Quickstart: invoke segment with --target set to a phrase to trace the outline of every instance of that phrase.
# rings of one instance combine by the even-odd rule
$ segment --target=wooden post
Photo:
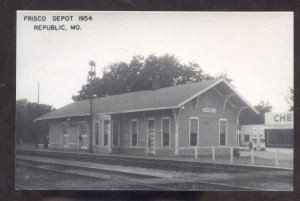
[[[175,123],[175,156],[178,156],[178,151],[179,153],[178,147],[179,149],[178,144],[179,144],[178,141],[178,134],[179,130],[178,132],[178,126],[179,116],[180,108],[177,116],[175,109],[172,109],[174,119]]]
[[[90,128],[89,133],[89,138],[90,138],[89,142],[90,140],[89,145],[89,152],[92,153],[93,153],[93,143],[92,145],[93,139],[92,141],[93,135],[92,136],[93,126],[93,113],[92,108],[93,110],[92,106],[93,102],[92,97],[92,92],[90,95],[90,115],[89,130]],[[91,86],[90,89],[91,91]]]
[[[112,119],[110,114],[109,119],[108,134],[108,139],[109,153],[112,153],[112,142],[113,144],[112,135]]]
[[[212,147],[212,159],[214,162],[215,158],[215,147]]]

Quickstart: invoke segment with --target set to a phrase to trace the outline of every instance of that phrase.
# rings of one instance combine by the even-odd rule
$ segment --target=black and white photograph
[[[293,191],[294,159],[294,12],[213,12],[103,11],[29,11],[16,11],[16,103],[15,126],[15,190],[92,190],[169,191]]]

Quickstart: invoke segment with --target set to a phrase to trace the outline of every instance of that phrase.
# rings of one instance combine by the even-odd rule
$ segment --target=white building
[[[265,127],[263,124],[259,124],[257,125],[243,125],[241,126],[240,139],[240,146],[243,146],[248,147],[250,142],[254,143],[253,144],[253,147],[257,149],[258,150],[264,150],[265,148]]]
[[[262,149],[265,147],[278,147],[289,148],[293,147],[294,141],[294,119],[293,112],[288,112],[284,113],[265,113],[265,124],[253,125],[242,125],[240,133],[240,146],[249,146],[250,140],[258,150]]]
[[[293,112],[288,112],[284,113],[266,113],[265,116],[265,126],[266,146],[269,147],[293,147],[294,141],[294,116]]]

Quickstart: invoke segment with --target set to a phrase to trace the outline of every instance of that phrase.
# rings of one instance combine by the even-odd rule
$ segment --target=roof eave
[[[46,120],[56,119],[63,118],[73,117],[82,116],[87,116],[90,114],[80,114],[76,115],[72,115],[58,116],[53,117],[39,118],[35,119],[34,122]]]
[[[104,115],[121,114],[127,113],[140,112],[150,111],[159,110],[174,109],[179,108],[176,106],[166,106],[168,107],[163,107],[149,108],[133,110],[119,111],[115,112],[101,113],[96,113],[96,115]],[[34,122],[38,121],[54,119],[65,118],[70,117],[83,116],[87,116],[90,114],[81,114],[77,115],[70,115],[60,116],[44,118],[38,118],[34,120]]]
[[[244,98],[243,97],[240,93],[235,90],[226,80],[227,79],[222,78],[223,82],[236,94],[237,94],[240,99],[244,102],[245,102],[247,106],[251,109],[258,115],[260,113],[255,109],[257,108],[255,108]]]
[[[177,106],[168,106],[164,107],[160,107],[152,108],[148,108],[133,110],[120,111],[116,112],[101,113],[97,113],[100,115],[104,115],[109,114],[107,115],[114,114],[121,114],[126,113],[141,112],[149,111],[160,110],[175,109],[179,107]]]
[[[177,108],[180,107],[181,107],[188,102],[200,95],[212,88],[224,80],[222,79],[220,79],[220,80],[210,86],[209,86],[203,90],[194,95],[182,102],[178,104]]]
[[[220,80],[208,87],[201,91],[189,98],[177,105],[179,106],[176,107],[181,107],[188,102],[200,95],[212,88],[219,84],[219,83],[223,82],[236,94],[240,97],[243,102],[257,114],[259,114],[259,112],[247,101],[228,83],[225,78],[221,78]]]

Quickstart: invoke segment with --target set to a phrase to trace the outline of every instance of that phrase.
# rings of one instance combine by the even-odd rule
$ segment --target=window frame
[[[87,137],[88,137],[87,135],[88,131],[88,127],[87,123],[88,125],[87,121],[79,121],[78,124],[78,147],[80,147],[80,143],[79,136],[81,135],[80,131],[81,133],[80,124],[86,124],[86,134],[82,134],[84,138],[85,136],[86,140],[86,146],[82,146],[81,149],[87,149],[88,147],[88,143],[87,145],[88,141]]]
[[[94,124],[94,128],[95,142],[95,146],[100,146],[101,145],[100,141],[101,137],[101,133],[100,129],[101,121],[95,121]],[[97,145],[96,134],[96,126],[97,122],[99,125],[98,129],[99,128],[98,140],[98,144]]]
[[[86,121],[82,121],[78,122],[79,136],[81,133],[81,130],[80,126],[81,124],[85,124],[86,126],[85,130],[86,130],[85,134],[81,134],[84,135],[87,135],[88,133],[88,126]]]
[[[69,122],[62,122],[61,125],[61,147],[66,147],[68,148],[69,146]],[[67,144],[65,145],[63,145],[63,138],[66,136],[68,136],[67,139]],[[67,128],[66,129],[62,126],[66,125]],[[65,130],[67,130],[67,134],[64,133]]]
[[[244,142],[245,142],[250,142],[250,135],[248,134],[244,134]],[[248,138],[248,140],[246,141],[246,135]]]
[[[188,133],[189,139],[189,147],[195,147],[199,146],[199,117],[189,117],[189,135]],[[197,120],[197,130],[196,141],[196,145],[191,145],[191,120]]]
[[[170,141],[171,131],[171,124],[170,126],[171,122],[170,117],[162,117],[161,120],[161,147],[169,147],[169,149],[171,145]],[[164,139],[163,136],[164,135],[163,130],[163,120],[168,120],[169,122],[169,130],[168,128],[169,132],[168,134],[169,136],[169,145],[164,145],[163,142],[164,142],[163,139]]]
[[[111,131],[112,135],[112,147],[116,147],[120,146],[120,124],[119,120],[112,120],[112,133]],[[118,144],[116,145],[114,145],[114,123],[117,123],[118,125]]]
[[[146,125],[147,137],[147,146],[146,144],[147,148],[147,153],[150,153],[149,138],[149,121],[153,121],[154,125],[153,130],[154,130],[153,141],[154,142],[153,147],[153,154],[156,154],[156,118],[152,116],[153,117],[149,117],[145,120],[147,121]]]
[[[110,145],[109,140],[109,125],[108,125],[107,130],[108,134],[107,132],[107,145],[103,144],[105,143],[105,131],[104,133],[105,129],[105,121],[108,121],[108,124],[112,123],[110,122],[112,121],[108,119],[107,119],[100,120],[103,122],[102,129],[102,147],[108,147],[110,146],[109,143]]]
[[[219,147],[226,147],[227,146],[227,142],[228,130],[228,124],[227,119],[223,118],[220,118],[219,121]],[[227,123],[225,124],[226,126],[225,141],[225,145],[221,145],[221,140],[220,142],[221,138],[221,121],[225,121]]]
[[[139,131],[138,124],[138,119],[130,119],[130,147],[138,147],[138,137],[139,139],[138,135]],[[136,122],[137,126],[136,125],[137,129],[136,127],[137,135],[136,140],[137,142],[136,141],[136,146],[133,146],[132,141],[133,143],[132,138],[133,135],[132,130],[133,132],[132,127],[132,122]]]

